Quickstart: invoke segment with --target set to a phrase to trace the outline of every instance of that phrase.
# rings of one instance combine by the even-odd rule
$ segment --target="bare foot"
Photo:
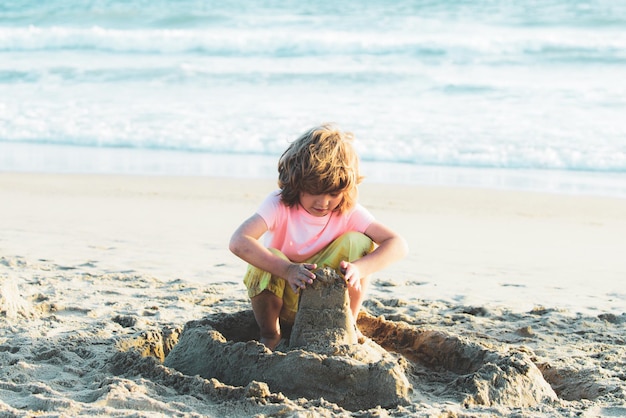
[[[362,333],[359,328],[355,326],[355,329],[357,340],[358,343],[361,344],[365,343],[366,339],[366,338]]]
[[[278,335],[272,338],[267,338],[261,337],[259,341],[263,344],[272,351],[273,351],[280,342],[281,340],[281,336],[279,333]]]

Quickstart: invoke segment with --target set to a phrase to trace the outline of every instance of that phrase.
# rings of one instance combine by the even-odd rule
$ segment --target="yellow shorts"
[[[349,262],[356,260],[373,251],[375,246],[372,240],[364,234],[357,232],[347,232],[336,239],[321,251],[310,258],[305,263],[317,264],[317,268],[330,267],[338,270],[340,261],[345,260]],[[293,323],[298,308],[299,294],[294,292],[284,279],[278,277],[249,264],[244,280],[250,298],[255,297],[263,291],[268,290],[284,300],[280,316],[281,320]],[[269,249],[275,254],[288,260],[283,253],[275,249]]]

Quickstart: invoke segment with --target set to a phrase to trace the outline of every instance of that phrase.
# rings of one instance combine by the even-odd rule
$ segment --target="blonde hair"
[[[279,159],[278,166],[278,184],[281,190],[281,199],[288,206],[293,206],[299,203],[300,193],[305,192],[310,194],[343,193],[343,198],[336,210],[342,212],[352,208],[356,202],[357,196],[357,186],[362,180],[359,170],[359,159],[353,144],[354,137],[352,133],[342,131],[332,124],[325,124],[314,128],[303,134],[289,146]]]

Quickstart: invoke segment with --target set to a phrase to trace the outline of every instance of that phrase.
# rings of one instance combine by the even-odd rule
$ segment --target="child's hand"
[[[317,266],[316,264],[312,264],[302,263],[303,264],[292,263],[288,270],[286,279],[293,291],[297,293],[299,289],[305,289],[307,284],[311,284],[316,277],[314,273],[310,270],[314,270]]]
[[[361,275],[359,269],[356,265],[346,261],[341,261],[339,266],[340,270],[349,286],[353,286],[356,290],[360,290],[361,286],[361,279],[360,281]]]

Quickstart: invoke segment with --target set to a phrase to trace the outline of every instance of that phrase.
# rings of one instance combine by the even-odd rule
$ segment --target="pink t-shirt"
[[[359,204],[355,205],[352,209],[342,214],[333,212],[323,217],[317,217],[310,214],[299,205],[288,207],[280,199],[280,189],[269,194],[261,204],[257,211],[267,224],[268,230],[265,235],[265,245],[279,250],[294,262],[303,262],[320,251],[345,232],[354,231],[363,233],[374,220],[373,216],[369,211]]]

